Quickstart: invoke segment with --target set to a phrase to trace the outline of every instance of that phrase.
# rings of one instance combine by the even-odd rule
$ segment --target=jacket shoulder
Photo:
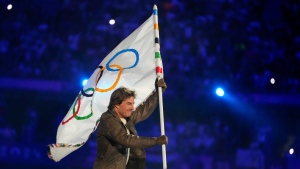
[[[107,111],[106,112],[102,114],[100,120],[100,124],[105,125],[110,124],[114,124],[112,123],[118,122],[118,120],[111,112]]]

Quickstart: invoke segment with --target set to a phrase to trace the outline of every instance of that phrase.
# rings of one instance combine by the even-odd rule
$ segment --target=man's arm
[[[130,118],[133,122],[135,124],[142,121],[146,119],[152,114],[154,110],[157,106],[158,100],[158,92],[157,88],[160,87],[162,87],[162,91],[166,91],[165,90],[167,87],[165,81],[164,83],[164,79],[161,79],[155,82],[156,91],[155,91],[149,96],[147,100],[137,107],[135,111],[132,114]]]
[[[104,122],[104,124],[102,124],[104,128],[105,134],[109,139],[125,147],[130,148],[145,148],[155,146],[155,145],[161,143],[156,141],[160,139],[149,137],[141,137],[130,134],[127,134],[125,126],[119,121],[115,119],[111,119],[111,120]]]

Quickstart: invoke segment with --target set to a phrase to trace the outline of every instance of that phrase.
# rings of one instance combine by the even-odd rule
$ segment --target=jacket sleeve
[[[157,91],[154,91],[148,98],[145,102],[141,103],[132,114],[130,118],[131,121],[135,124],[140,122],[148,118],[153,112],[157,106],[158,100],[158,96]]]
[[[130,134],[127,134],[127,132],[125,126],[120,122],[116,120],[110,120],[108,123],[108,121],[103,124],[102,124],[104,128],[105,134],[108,138],[121,145],[128,148],[144,148],[151,147],[156,145],[156,139],[151,137],[141,137]]]

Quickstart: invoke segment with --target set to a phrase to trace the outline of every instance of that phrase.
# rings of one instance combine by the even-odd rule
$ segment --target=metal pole
[[[160,87],[158,88],[159,100],[159,105],[160,119],[161,135],[165,135],[164,119],[163,105],[162,92],[162,88]],[[163,169],[167,169],[166,151],[166,145],[162,145],[162,155],[163,165]]]
[[[154,24],[155,42],[155,52],[156,68],[156,72],[158,80],[162,78],[163,78],[163,73],[162,60],[160,54],[159,34],[158,21],[158,14],[157,7],[155,4],[153,8]],[[161,87],[158,87],[159,104],[160,118],[161,135],[165,135],[164,118],[163,108],[162,89]],[[167,169],[166,150],[166,145],[162,145],[162,153],[163,169]]]

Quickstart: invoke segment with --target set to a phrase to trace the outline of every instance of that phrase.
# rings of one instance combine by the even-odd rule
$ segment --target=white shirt
[[[130,133],[127,127],[126,128],[126,123],[127,123],[126,119],[122,118],[120,118],[120,119],[124,125],[127,131],[127,134],[131,134]],[[127,156],[126,165],[128,161],[129,160],[130,148],[127,148]]]

